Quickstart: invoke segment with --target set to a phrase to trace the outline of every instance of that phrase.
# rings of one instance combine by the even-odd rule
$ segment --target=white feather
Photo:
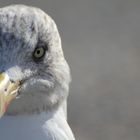
[[[62,109],[59,109],[56,113],[56,111],[47,112],[47,113],[44,112],[40,114],[29,115],[19,116],[21,115],[15,116],[6,116],[1,119],[0,124],[0,139],[3,140],[74,140],[74,137],[72,133],[70,128],[65,119],[65,114],[64,114]]]

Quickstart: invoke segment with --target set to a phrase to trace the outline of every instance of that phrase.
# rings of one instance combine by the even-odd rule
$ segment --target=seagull
[[[74,136],[70,127],[67,121],[67,100],[69,89],[69,84],[71,80],[70,71],[69,67],[65,59],[61,45],[61,39],[54,20],[43,11],[41,9],[24,5],[11,5],[1,8],[0,9],[0,139],[3,140],[75,140]]]

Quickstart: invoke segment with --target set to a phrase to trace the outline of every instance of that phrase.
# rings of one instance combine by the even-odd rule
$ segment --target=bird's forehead
[[[23,43],[28,43],[32,41],[32,43],[36,41],[35,39],[37,39],[37,29],[35,21],[36,21],[33,17],[33,16],[25,14],[20,14],[10,11],[0,10],[0,42],[2,43],[6,43],[6,46],[9,46],[9,44],[16,43],[18,43],[17,42],[22,44]],[[3,44],[0,45],[3,46]]]
[[[35,9],[30,7],[22,6],[8,6],[10,7],[1,8],[0,11],[0,23],[3,28],[4,26],[6,30],[10,29],[10,30],[14,29],[13,30],[26,31],[30,32],[34,30],[35,26],[35,24],[42,24],[40,25],[44,24],[43,21],[45,19],[41,18],[46,15],[43,11]],[[48,19],[46,20],[50,20],[52,19]],[[44,23],[47,24],[47,23],[48,22]]]
[[[6,47],[9,49],[11,48],[13,50],[14,48],[12,47],[20,48],[18,49],[26,47],[34,49],[39,41],[40,42],[46,44],[51,44],[49,45],[54,47],[49,47],[55,51],[55,53],[58,49],[62,54],[61,41],[57,28],[57,27],[55,23],[52,19],[52,18],[47,15],[46,13],[39,9],[22,5],[13,5],[15,6],[11,6],[3,8],[0,9],[0,49],[2,49]]]
[[[8,7],[0,9],[0,43],[6,43],[7,43],[6,46],[10,46],[8,44],[11,44],[16,42],[14,41],[19,41],[19,43],[20,43],[33,44],[29,46],[34,46],[38,40],[41,40],[46,41],[49,36],[50,36],[50,32],[52,32],[50,22],[51,22],[51,18],[48,17],[45,13],[40,10],[23,6],[12,6]],[[1,44],[0,44],[0,46],[4,46]],[[23,44],[22,46],[24,46]]]

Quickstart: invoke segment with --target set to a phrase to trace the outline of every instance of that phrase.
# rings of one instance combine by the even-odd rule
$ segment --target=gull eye
[[[46,51],[44,47],[38,47],[34,50],[33,55],[33,59],[35,60],[39,60],[43,58],[45,54]]]

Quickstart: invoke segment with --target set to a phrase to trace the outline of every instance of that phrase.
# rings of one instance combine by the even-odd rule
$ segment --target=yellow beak
[[[10,80],[7,74],[5,73],[0,73],[0,117],[3,116],[3,115],[5,112],[10,102],[15,98],[16,98],[18,89],[19,89],[19,82],[14,82],[10,81]]]

